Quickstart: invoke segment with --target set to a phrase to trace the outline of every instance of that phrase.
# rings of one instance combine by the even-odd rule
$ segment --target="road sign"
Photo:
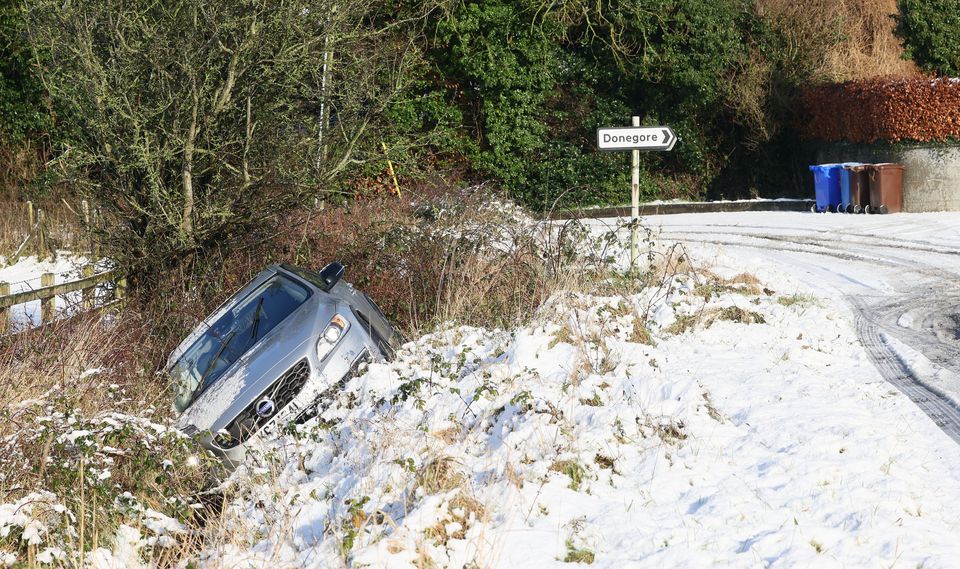
[[[637,267],[639,244],[638,228],[639,222],[639,151],[668,151],[672,150],[678,138],[669,126],[654,126],[640,127],[640,117],[634,116],[632,120],[632,127],[610,127],[597,129],[597,146],[600,151],[619,151],[628,150],[632,151],[631,189],[632,205],[630,264],[631,271],[635,271]]]
[[[606,127],[597,129],[597,147],[603,151],[640,150],[653,151],[671,151],[678,138],[669,126],[653,126],[651,127]]]

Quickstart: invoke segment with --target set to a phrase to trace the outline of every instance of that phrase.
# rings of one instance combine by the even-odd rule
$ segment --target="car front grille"
[[[255,434],[266,424],[285,409],[303,389],[310,376],[310,366],[307,359],[303,359],[289,369],[275,382],[266,390],[253,400],[226,428],[230,436],[218,435],[215,439],[215,444],[221,448],[226,449],[234,447],[245,442]]]

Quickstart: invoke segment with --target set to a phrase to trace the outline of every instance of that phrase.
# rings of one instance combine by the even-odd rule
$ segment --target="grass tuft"
[[[587,473],[585,468],[578,462],[571,460],[562,460],[554,463],[550,466],[550,471],[558,472],[567,476],[570,480],[569,488],[575,491],[579,491],[581,485],[585,478]]]
[[[723,320],[746,324],[762,324],[766,323],[764,316],[760,313],[733,306],[721,309],[713,314],[708,319],[708,324],[712,324],[714,320]]]
[[[786,307],[797,305],[809,305],[818,303],[818,299],[812,295],[806,294],[798,294],[800,293],[787,296],[782,296],[777,298],[778,305],[779,304]]]
[[[595,560],[595,554],[591,550],[584,548],[576,548],[570,538],[566,541],[567,553],[563,560],[565,563],[579,563],[592,564]]]

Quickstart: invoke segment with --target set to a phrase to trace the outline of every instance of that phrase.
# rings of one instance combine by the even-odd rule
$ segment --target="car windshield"
[[[255,344],[307,300],[310,294],[306,288],[288,277],[276,275],[234,305],[207,328],[184,352],[171,369],[171,377],[176,394],[175,408],[182,413],[199,394],[215,382],[235,362]]]

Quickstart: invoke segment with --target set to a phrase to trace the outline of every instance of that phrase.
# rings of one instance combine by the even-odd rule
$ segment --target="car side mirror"
[[[341,279],[345,271],[344,266],[338,262],[331,262],[318,273],[325,285],[323,289],[325,292],[329,292]]]

